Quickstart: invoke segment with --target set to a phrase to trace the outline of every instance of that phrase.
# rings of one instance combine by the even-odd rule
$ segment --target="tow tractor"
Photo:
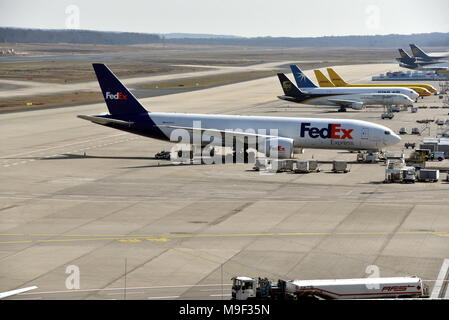
[[[387,298],[423,298],[428,297],[428,287],[422,283],[421,279],[415,276],[407,277],[375,278],[345,279],[317,280],[278,280],[276,284],[266,278],[255,278],[239,276],[233,278],[232,295],[232,300],[288,300],[317,299],[364,299]]]
[[[430,150],[428,149],[415,149],[405,161],[407,166],[412,166],[418,169],[425,168],[426,164],[426,158],[427,160],[429,153],[430,155]]]

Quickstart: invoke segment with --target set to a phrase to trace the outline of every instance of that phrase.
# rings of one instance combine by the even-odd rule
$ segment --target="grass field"
[[[50,44],[1,44],[0,48],[14,48],[21,56],[34,57],[37,61],[27,62],[0,62],[0,79],[8,79],[54,83],[73,83],[96,80],[91,63],[98,60],[102,61],[103,56],[112,53],[117,54],[105,60],[107,64],[119,78],[124,78],[201,71],[208,70],[207,66],[244,66],[276,61],[287,61],[296,62],[304,70],[336,65],[364,63],[375,63],[381,61],[391,61],[395,54],[390,48],[277,48],[206,46],[153,45],[129,46]],[[148,96],[161,94],[155,90],[192,90],[273,76],[279,71],[290,72],[287,64],[277,70],[237,71],[232,73],[146,83],[139,86]],[[101,93],[97,92],[76,92],[71,93],[0,100],[0,111],[21,110],[97,102],[102,101]],[[53,61],[44,60],[39,61],[39,56],[56,55]],[[154,89],[153,93],[146,91]]]
[[[155,90],[154,95],[160,95],[156,90],[163,89],[174,90],[173,93],[180,89],[185,90],[191,90],[200,89],[262,78],[271,76],[275,76],[277,72],[289,72],[289,67],[285,65],[285,69],[238,72],[198,77],[185,78],[158,82],[152,82],[138,86],[145,90]],[[51,95],[41,95],[30,97],[26,97],[6,99],[0,99],[0,112],[5,111],[31,110],[40,108],[57,107],[80,104],[102,102],[103,98],[99,90],[98,92],[79,92]],[[340,64],[350,64],[341,62],[342,63],[304,63],[300,65],[305,70]],[[116,74],[126,73],[126,65],[112,67]],[[92,75],[92,80],[96,80],[94,73],[89,71]],[[176,70],[181,69],[177,66]]]
[[[0,63],[0,78],[4,79],[27,80],[40,82],[61,83],[71,83],[89,81],[94,81],[96,78],[90,62],[78,61],[56,61],[52,62],[26,62]],[[198,71],[204,71],[205,68],[184,67],[161,64],[150,63],[137,60],[134,62],[112,62],[107,64],[114,72],[118,76],[122,78],[174,73]]]
[[[276,70],[269,70],[265,71],[260,71],[240,72],[200,77],[188,78],[165,81],[160,82],[141,85],[141,88],[152,89],[170,89],[183,88],[185,89],[202,88],[221,85],[243,81],[251,80],[274,75],[276,74]]]
[[[63,94],[53,95],[46,95],[30,97],[10,99],[4,99],[0,100],[0,112],[5,111],[31,110],[41,108],[70,105],[87,103],[91,103],[103,101],[102,93],[98,92],[79,92]]]

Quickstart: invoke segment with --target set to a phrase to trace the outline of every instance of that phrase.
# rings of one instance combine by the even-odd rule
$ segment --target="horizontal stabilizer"
[[[131,126],[135,123],[133,122],[132,122],[121,120],[114,119],[102,117],[94,116],[83,115],[79,115],[76,117],[86,120],[91,121],[91,122],[103,125],[112,124],[116,124],[126,126]]]

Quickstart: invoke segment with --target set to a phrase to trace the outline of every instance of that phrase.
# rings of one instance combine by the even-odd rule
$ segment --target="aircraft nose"
[[[390,137],[390,141],[389,145],[393,145],[399,143],[401,140],[400,136],[399,136],[393,132],[391,132]]]

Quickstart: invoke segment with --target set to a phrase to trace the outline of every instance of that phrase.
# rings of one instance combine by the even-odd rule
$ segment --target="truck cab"
[[[240,277],[236,277],[232,278],[233,282],[232,289],[232,299],[235,300],[245,300],[252,299],[256,298],[256,279],[250,278],[251,277],[238,276]]]
[[[432,152],[429,156],[430,161],[431,160],[435,160],[442,161],[445,159],[445,153],[441,151],[434,151],[436,152]]]

